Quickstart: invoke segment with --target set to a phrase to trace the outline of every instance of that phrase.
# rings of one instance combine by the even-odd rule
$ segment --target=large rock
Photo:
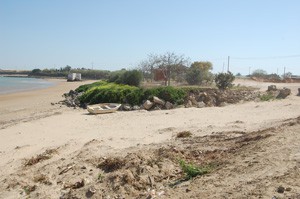
[[[165,107],[167,110],[175,108],[173,107],[175,106],[171,103],[167,101],[165,104]]]
[[[225,102],[222,102],[217,106],[222,107],[229,105]]]
[[[284,99],[289,95],[291,94],[291,90],[287,88],[284,88],[280,90],[279,93],[276,98],[279,99]]]
[[[193,105],[191,101],[189,100],[188,100],[185,105],[185,108],[189,108],[194,106]]]
[[[197,104],[197,108],[203,108],[207,105],[203,102],[198,102]]]
[[[198,103],[194,95],[190,95],[192,96],[189,96],[189,101],[191,101],[192,105],[193,106],[197,106]]]
[[[155,96],[153,98],[153,102],[157,104],[164,105],[165,105],[165,101]]]
[[[144,102],[143,107],[147,110],[151,109],[154,103],[148,100]]]
[[[121,110],[127,111],[131,111],[132,109],[132,107],[128,104],[123,104],[121,108]]]
[[[142,109],[138,106],[136,105],[132,107],[132,110],[138,110]]]
[[[205,92],[201,92],[198,97],[197,101],[203,101],[207,98],[208,94]]]
[[[268,90],[266,91],[277,91],[276,85],[270,85],[269,87],[268,85]]]

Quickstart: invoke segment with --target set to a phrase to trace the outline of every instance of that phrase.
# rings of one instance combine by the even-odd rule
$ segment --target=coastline
[[[99,174],[99,168],[93,167],[90,161],[98,160],[102,157],[109,158],[113,154],[117,155],[126,154],[138,149],[143,152],[147,152],[149,148],[164,149],[171,147],[173,151],[178,151],[176,133],[186,131],[192,132],[193,138],[205,138],[213,140],[223,136],[230,140],[250,134],[255,131],[259,132],[265,129],[269,129],[266,138],[276,134],[273,130],[281,127],[289,121],[293,122],[287,130],[286,134],[281,134],[273,138],[273,142],[268,143],[258,146],[269,150],[268,146],[275,148],[280,145],[282,151],[286,150],[286,156],[297,155],[299,148],[296,141],[300,140],[300,135],[290,133],[299,131],[299,124],[292,119],[300,117],[300,99],[296,94],[296,89],[300,84],[277,84],[278,88],[285,86],[292,88],[292,94],[283,100],[276,100],[269,102],[250,102],[231,105],[223,107],[191,108],[183,108],[149,112],[144,110],[100,115],[89,115],[86,110],[69,108],[55,103],[63,100],[62,94],[74,89],[82,84],[91,83],[95,81],[71,82],[59,79],[48,79],[56,83],[55,86],[44,89],[10,94],[0,96],[0,136],[0,183],[0,198],[13,198],[20,197],[20,189],[24,186],[36,184],[36,189],[31,197],[59,198],[62,190],[62,185],[56,182],[67,180],[74,180],[74,177],[89,179],[85,182],[93,182]],[[236,161],[232,157],[232,163],[228,165],[228,169],[221,169],[204,179],[212,178],[213,182],[223,183],[232,185],[235,191],[238,187],[231,181],[227,182],[219,179],[223,174],[217,175],[222,171],[238,184],[241,180],[240,176],[247,173],[248,166],[234,179],[233,171],[241,167],[244,160]],[[31,166],[25,167],[23,162],[51,150],[55,151],[50,158]],[[47,185],[36,183],[32,180],[37,173],[45,174],[53,184]],[[184,197],[185,190],[167,189],[170,198],[176,198],[178,193]],[[286,160],[284,155],[281,166],[269,168],[270,172],[281,174],[283,172],[277,168],[286,168]],[[278,153],[271,152],[268,160],[262,160],[264,165],[276,160]],[[58,168],[65,168],[69,165],[75,165],[70,173],[59,174]],[[204,147],[205,142],[200,141],[200,145],[205,148],[198,151],[214,149],[214,143]],[[252,85],[258,85],[261,90],[267,90],[266,84],[248,82]],[[203,190],[191,181],[191,190]],[[291,169],[295,162],[300,160],[300,156],[297,160],[289,159]],[[221,188],[215,198],[220,198],[224,193]],[[86,188],[75,190],[84,196]],[[255,154],[265,155],[265,151],[261,152],[258,148]],[[12,181],[18,181],[20,185],[11,186]],[[260,162],[252,165],[257,165],[256,171],[260,171]],[[90,175],[79,172],[93,170]],[[221,143],[220,151],[227,150]],[[288,150],[294,142],[292,153]],[[207,183],[202,186],[215,185]],[[217,184],[213,189],[218,190]],[[77,172],[76,177],[72,172]],[[249,149],[252,155],[254,151]],[[250,172],[248,179],[252,177]],[[195,178],[200,181],[203,178]],[[297,191],[294,185],[293,191]],[[272,194],[271,190],[266,194]],[[247,180],[242,179],[245,184]],[[239,193],[234,192],[233,196]],[[80,169],[85,167],[89,169]]]
[[[47,115],[51,114],[60,108],[52,106],[51,103],[56,103],[64,99],[62,96],[64,92],[65,93],[75,89],[80,85],[95,82],[91,80],[78,82],[68,82],[64,79],[44,79],[54,84],[52,86],[45,88],[41,88],[11,93],[0,94],[0,105],[1,103],[0,112],[0,129],[9,126],[17,124],[22,121],[33,120],[41,115]],[[63,109],[65,107],[61,107]]]
[[[1,77],[12,78],[20,78],[24,79],[25,78],[31,79],[37,82],[32,82],[30,86],[26,87],[20,88],[21,85],[19,85],[13,89],[10,86],[8,90],[2,90],[1,88],[0,95],[16,93],[18,93],[30,91],[45,89],[56,85],[55,81],[50,81],[47,79],[43,79],[31,77],[25,76],[3,76]],[[3,88],[5,89],[5,87]]]

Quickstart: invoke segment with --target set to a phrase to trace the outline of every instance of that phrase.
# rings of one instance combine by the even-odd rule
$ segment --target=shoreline
[[[28,87],[26,88],[19,88],[11,90],[1,91],[0,92],[0,96],[3,95],[7,94],[20,93],[24,92],[40,90],[49,88],[56,85],[55,81],[49,81],[48,79],[44,79],[42,80],[48,84],[46,85],[42,84],[42,85],[37,86],[33,88]],[[13,76],[9,76],[9,78],[25,78],[38,79],[40,78],[25,77],[19,76],[17,77]],[[2,77],[6,77],[8,76],[4,76]]]
[[[42,87],[30,88],[28,88],[20,90],[16,90],[4,92],[2,94],[0,91],[0,96],[21,93],[25,93],[35,91],[43,90],[54,87],[58,86],[66,82],[70,83],[71,82],[66,80],[68,79],[62,78],[53,78],[33,77],[25,76],[27,77],[19,76],[18,77],[12,76],[2,76],[5,77],[22,78],[43,79],[42,80],[46,81],[44,82],[48,82],[51,84]],[[85,83],[94,82],[98,80],[83,80],[82,81],[78,81],[74,82],[78,84],[75,85],[87,84]]]
[[[57,85],[45,89],[4,95],[0,95],[0,136],[0,182],[2,182],[0,194],[3,198],[15,198],[19,196],[23,186],[36,186],[34,191],[30,194],[33,198],[40,197],[59,198],[63,186],[57,182],[69,180],[87,179],[85,188],[74,190],[83,197],[87,188],[99,177],[100,169],[92,164],[102,158],[111,159],[113,154],[117,156],[126,155],[137,149],[144,153],[148,152],[151,147],[163,152],[168,148],[175,154],[179,154],[180,147],[186,148],[183,152],[188,153],[192,151],[200,157],[215,150],[216,139],[224,139],[218,149],[222,156],[227,147],[223,147],[231,140],[235,143],[234,139],[248,140],[249,144],[243,145],[247,150],[251,143],[254,147],[264,139],[273,139],[259,146],[255,153],[251,148],[245,157],[231,157],[232,163],[227,165],[229,169],[233,167],[240,168],[244,165],[244,158],[252,154],[256,159],[258,154],[265,155],[265,151],[261,151],[259,147],[264,147],[266,151],[273,147],[267,161],[262,158],[254,164],[256,171],[261,171],[261,165],[269,164],[269,160],[275,162],[282,151],[286,151],[282,159],[282,166],[269,168],[274,173],[278,173],[278,169],[286,168],[286,156],[290,155],[290,146],[294,144],[292,155],[296,156],[299,151],[299,142],[294,143],[295,138],[300,141],[300,135],[292,132],[299,132],[300,122],[299,118],[300,114],[300,97],[296,96],[295,90],[300,84],[278,84],[278,87],[289,86],[292,90],[292,94],[283,100],[276,100],[268,102],[249,102],[219,107],[195,108],[182,108],[149,112],[144,110],[98,115],[90,115],[86,110],[69,108],[56,103],[63,99],[62,94],[74,89],[83,84],[91,83],[95,81],[69,82],[59,79],[53,80]],[[207,179],[211,177],[213,182],[234,185],[233,179],[238,185],[241,179],[240,175],[245,175],[247,179],[253,177],[252,173],[247,173],[248,164],[235,180],[233,170],[224,169],[225,174],[230,176],[228,182],[219,179],[223,174],[217,175],[223,169],[217,170],[211,175],[202,176]],[[178,133],[185,131],[192,132],[191,142],[197,144],[196,140],[199,139],[198,145],[199,149],[187,148],[185,137],[178,146]],[[44,154],[49,158],[30,166],[24,166],[24,162]],[[52,184],[47,185],[33,181],[35,175],[40,173],[45,175]],[[185,190],[175,189],[166,189],[171,199],[179,193],[184,197]],[[267,90],[266,84],[248,81],[248,85],[258,85],[260,89]],[[191,191],[200,190],[193,181],[188,181]],[[62,169],[70,166],[74,165],[69,172],[59,174]],[[281,152],[273,153],[277,146],[282,148]],[[286,133],[276,132],[277,128],[282,128]],[[145,170],[155,168],[146,164]],[[144,154],[146,158],[151,158],[153,154]],[[236,155],[235,150],[240,150],[239,145],[232,152]],[[295,160],[290,160],[291,169]],[[257,131],[256,137],[249,135]],[[15,186],[12,181],[21,182]],[[110,173],[104,173],[104,177],[108,177]],[[201,181],[203,177],[194,179]],[[174,169],[168,166],[168,171]],[[241,139],[248,135],[248,139]],[[178,161],[173,164],[178,166]],[[265,136],[260,135],[265,132]],[[76,171],[76,176],[72,175]],[[229,160],[224,157],[225,161]],[[217,185],[214,190],[218,189]]]
[[[57,107],[50,104],[52,103],[56,103],[64,99],[62,96],[65,93],[75,89],[80,85],[95,82],[93,81],[71,82],[60,79],[47,79],[47,81],[51,82],[55,85],[45,88],[16,92],[12,93],[0,94],[0,101],[1,105],[0,110],[0,115],[3,117],[0,117],[0,129],[6,128],[8,126],[14,125],[19,123],[23,121],[34,120],[44,115],[52,114],[56,111],[61,111],[58,109],[64,109],[64,107]]]

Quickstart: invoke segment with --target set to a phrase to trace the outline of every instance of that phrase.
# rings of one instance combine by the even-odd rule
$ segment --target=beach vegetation
[[[168,101],[172,103],[178,104],[182,104],[186,95],[186,91],[182,88],[168,87],[159,87],[146,89],[134,86],[127,85],[114,83],[104,81],[101,81],[90,84],[82,85],[75,90],[78,92],[85,92],[79,98],[80,102],[84,104],[110,103],[127,103],[133,105],[140,105],[144,101],[152,98],[156,96],[163,100]]]
[[[125,167],[126,163],[125,159],[118,157],[110,157],[104,160],[104,161],[97,165],[97,168],[101,169],[105,172],[107,173],[115,171],[121,169],[124,165]]]
[[[105,81],[98,81],[90,84],[86,84],[82,85],[75,89],[76,92],[84,92],[90,89],[91,88],[103,85],[105,85],[108,83]]]
[[[203,175],[209,173],[211,171],[211,167],[209,166],[197,166],[193,164],[185,162],[184,160],[180,160],[179,163],[182,170],[185,174],[187,179],[190,179],[199,175]]]
[[[186,95],[186,92],[183,90],[185,89],[174,87],[169,86],[165,87],[161,87],[151,88],[143,90],[143,98],[144,100],[153,98],[155,96],[165,101],[168,101],[175,104],[183,104],[184,99]]]
[[[141,101],[141,94],[140,88],[134,86],[124,85],[113,83],[106,83],[108,82],[95,86],[91,86],[90,84],[90,87],[79,99],[81,103],[95,104],[98,103],[126,103],[134,105],[139,104]]]
[[[102,182],[104,178],[104,175],[101,173],[99,173],[97,177],[97,180],[100,182]]]
[[[215,76],[215,80],[216,86],[220,89],[224,90],[225,89],[230,88],[234,85],[232,84],[235,78],[235,76],[230,72],[227,73],[220,73]]]
[[[139,86],[142,80],[142,74],[140,71],[136,70],[129,70],[127,71],[123,69],[124,70],[115,71],[110,73],[108,80],[108,82],[113,82],[119,84],[124,84],[132,86]]]
[[[193,136],[191,135],[193,134],[189,131],[184,131],[177,133],[177,136],[175,137],[180,138],[185,138]]]
[[[23,186],[23,191],[24,191],[26,195],[28,195],[32,192],[36,190],[36,185],[31,186],[29,185],[25,185],[27,186]]]
[[[41,70],[37,68],[38,69],[34,69],[30,72],[33,74],[36,74],[41,72]]]
[[[275,99],[275,96],[270,92],[263,94],[259,96],[260,100],[263,101],[270,101]]]

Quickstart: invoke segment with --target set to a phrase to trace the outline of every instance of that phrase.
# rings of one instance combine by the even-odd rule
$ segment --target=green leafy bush
[[[128,103],[133,105],[138,104],[141,102],[141,89],[137,87],[126,85],[121,85],[113,83],[108,83],[92,87],[85,92],[79,99],[81,103],[95,104],[98,103]]]
[[[203,79],[202,75],[202,71],[198,68],[191,68],[187,71],[186,76],[186,82],[187,80],[188,84],[193,85],[198,85],[202,83]]]
[[[175,88],[170,86],[166,87],[163,87],[153,88],[145,90],[143,95],[143,99],[149,99],[153,97],[154,96],[156,96],[163,100],[168,101],[175,104],[182,104],[186,95],[186,93],[183,89],[179,88]]]
[[[93,87],[104,85],[108,84],[107,83],[106,81],[100,81],[96,82],[89,84],[82,85],[75,89],[76,92],[84,92]]]
[[[139,86],[141,82],[142,78],[142,74],[140,71],[136,70],[132,70],[128,71],[124,70],[119,70],[121,71],[116,71],[111,73],[109,77],[108,82],[113,82],[119,84],[124,84],[134,86]]]
[[[227,72],[229,73],[220,73],[216,75],[215,80],[216,86],[220,89],[225,89],[229,88],[233,86],[232,82],[234,81],[235,77],[231,72]]]
[[[125,84],[133,86],[139,86],[142,80],[142,73],[140,71],[136,70],[132,70],[130,71],[126,71],[123,75],[121,79],[122,79],[122,84]]]
[[[31,74],[38,74],[42,71],[39,69],[33,69],[31,72]]]
[[[143,101],[152,98],[154,95],[166,101],[177,104],[182,104],[186,95],[186,91],[182,88],[166,87],[161,87],[148,89],[144,89],[133,86],[104,82],[106,81],[96,82],[91,84],[83,85],[76,89],[77,92],[85,92],[79,99],[81,103],[93,104],[100,103],[127,103],[133,105],[140,105]]]
[[[123,80],[123,76],[126,71],[125,69],[123,70],[122,70],[111,72],[108,78],[108,82],[120,84],[122,84]]]

